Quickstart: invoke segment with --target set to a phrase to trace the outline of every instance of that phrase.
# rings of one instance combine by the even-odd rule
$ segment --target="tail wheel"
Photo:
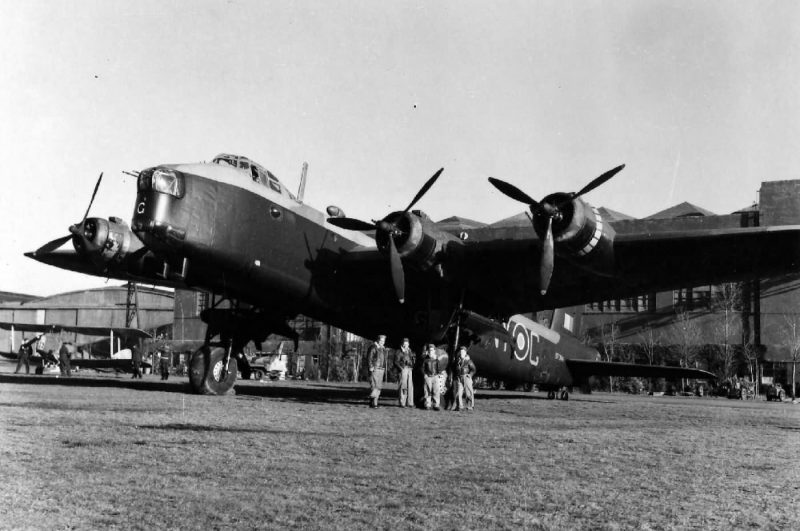
[[[210,395],[223,395],[231,391],[237,377],[237,363],[235,358],[231,357],[228,364],[227,372],[223,371],[225,354],[225,349],[221,347],[214,347],[204,346],[192,355],[189,374],[190,385],[194,393]]]

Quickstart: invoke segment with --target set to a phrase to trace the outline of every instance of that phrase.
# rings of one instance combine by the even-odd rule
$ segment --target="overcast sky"
[[[61,1],[0,0],[0,152],[2,159],[0,290],[42,295],[103,285],[105,281],[41,265],[21,255],[67,232],[68,225],[81,220],[98,173],[106,172],[91,215],[132,217],[135,181],[121,173],[163,163],[208,160],[221,151],[243,154],[271,169],[291,189],[296,189],[303,160],[310,164],[305,201],[321,210],[332,203],[351,216],[369,220],[405,206],[428,177],[444,165],[444,176],[418,205],[436,220],[455,214],[489,223],[519,213],[524,208],[496,192],[485,179],[490,175],[510,181],[537,199],[553,191],[575,191],[604,171],[624,162],[628,167],[586,200],[641,218],[685,200],[720,214],[755,202],[761,181],[797,178],[800,165],[800,3],[793,1],[646,2],[636,1],[435,2]]]

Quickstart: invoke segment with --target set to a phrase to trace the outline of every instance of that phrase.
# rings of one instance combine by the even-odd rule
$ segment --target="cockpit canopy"
[[[296,199],[294,195],[290,192],[282,185],[277,177],[257,163],[243,156],[228,154],[219,154],[212,159],[212,163],[235,168],[248,175],[253,181],[268,187],[277,192],[292,199]]]

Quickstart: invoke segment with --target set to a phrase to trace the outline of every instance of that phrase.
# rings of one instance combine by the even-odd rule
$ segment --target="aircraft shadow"
[[[234,388],[236,397],[268,398],[311,403],[334,403],[360,405],[367,405],[369,390],[364,383],[356,384],[330,384],[309,382],[285,383],[274,385],[269,383],[261,384],[251,381],[236,384]],[[87,377],[76,376],[68,377],[59,377],[44,375],[22,375],[0,374],[0,383],[70,387],[120,388],[140,391],[163,392],[185,394],[191,393],[188,382],[183,378],[170,381],[108,377],[104,378],[99,376]],[[548,400],[544,393],[529,393],[513,391],[500,391],[484,389],[476,389],[476,398],[482,400]],[[383,388],[381,396],[382,405],[389,401],[394,403],[398,395],[393,383]],[[581,395],[581,401],[603,401],[590,399],[590,395]]]

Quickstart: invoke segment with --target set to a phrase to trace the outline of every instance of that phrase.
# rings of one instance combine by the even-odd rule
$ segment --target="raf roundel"
[[[517,359],[521,361],[527,357],[530,346],[530,337],[526,332],[525,327],[519,323],[514,323],[512,334],[514,354]]]

